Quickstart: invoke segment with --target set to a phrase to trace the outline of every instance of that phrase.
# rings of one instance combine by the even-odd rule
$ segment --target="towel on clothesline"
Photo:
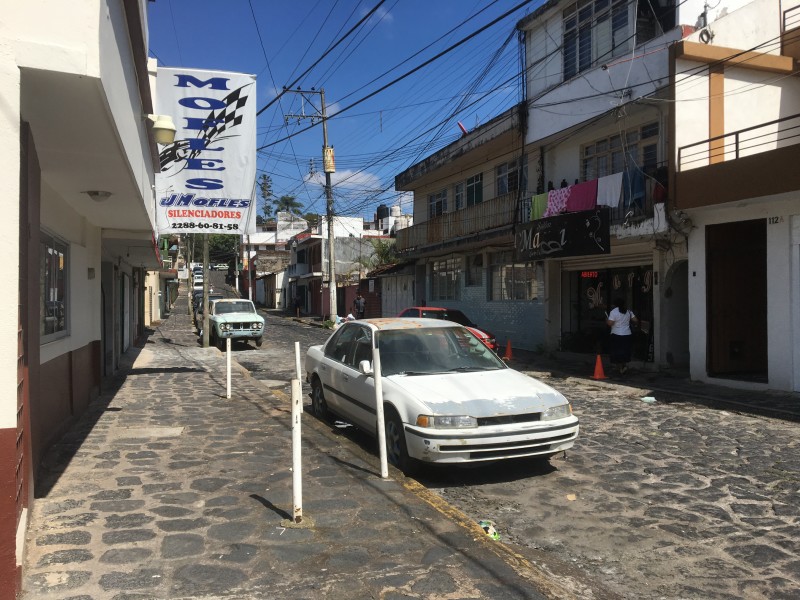
[[[594,209],[596,206],[598,187],[598,180],[594,179],[589,181],[577,184],[569,187],[569,195],[566,202],[566,210],[569,212],[575,212]]]
[[[640,168],[635,166],[630,169],[625,170],[623,176],[622,190],[624,205],[626,209],[632,207],[635,203],[639,208],[643,208],[645,196],[645,184],[644,175]]]
[[[549,217],[554,216],[566,211],[566,205],[570,192],[570,188],[568,187],[548,191],[548,195],[547,208],[544,214],[544,217]]]
[[[616,209],[619,205],[622,188],[623,173],[619,172],[608,176],[603,177],[598,180],[597,206],[608,206]]]
[[[542,218],[547,210],[548,202],[548,193],[544,193],[533,196],[531,202],[531,220],[537,220]]]

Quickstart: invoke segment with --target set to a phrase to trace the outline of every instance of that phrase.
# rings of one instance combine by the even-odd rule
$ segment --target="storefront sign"
[[[177,129],[175,142],[160,148],[160,170],[156,177],[156,219],[158,233],[206,233],[239,235],[256,232],[254,196],[256,168],[255,135],[256,127],[255,76],[238,73],[159,68],[157,80],[157,111],[172,116]]]
[[[515,237],[515,257],[517,261],[526,261],[610,253],[610,209],[604,207],[595,210],[561,214],[556,216],[536,220],[521,227]]]

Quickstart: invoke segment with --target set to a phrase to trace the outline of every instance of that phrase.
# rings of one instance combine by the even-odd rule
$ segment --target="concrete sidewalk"
[[[216,348],[201,349],[192,330],[186,296],[181,294],[171,315],[137,348],[127,353],[127,362],[83,418],[49,453],[41,470],[28,533],[24,574],[24,598],[31,599],[293,598],[529,598],[612,597],[568,575],[553,577],[502,543],[493,541],[473,522],[416,483],[393,470],[390,479],[381,481],[377,457],[356,452],[312,417],[303,418],[303,505],[306,527],[287,527],[292,501],[290,405],[240,369],[234,373],[232,399],[225,399],[225,357]]]

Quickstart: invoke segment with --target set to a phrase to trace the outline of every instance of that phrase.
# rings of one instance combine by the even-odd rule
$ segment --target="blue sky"
[[[469,130],[522,100],[519,82],[520,52],[514,25],[542,2],[534,0],[463,44],[372,97],[366,97],[419,66],[517,6],[522,0],[385,0],[375,13],[322,60],[322,56],[381,0],[310,0],[306,2],[279,0],[157,0],[149,4],[150,50],[161,66],[202,68],[257,74],[257,104],[260,109],[276,98],[277,91],[299,79],[292,88],[325,90],[329,144],[335,148],[337,172],[332,176],[335,213],[372,219],[377,204],[401,204],[404,212],[411,212],[410,197],[394,191],[394,176],[459,137],[459,121]],[[310,129],[311,120],[285,120],[285,114],[314,114],[319,107],[318,95],[310,95],[316,106],[304,105],[301,95],[289,93],[270,106],[258,117],[258,171],[272,177],[275,196],[292,195],[306,207],[304,212],[325,213],[321,151],[323,130],[319,124]]]

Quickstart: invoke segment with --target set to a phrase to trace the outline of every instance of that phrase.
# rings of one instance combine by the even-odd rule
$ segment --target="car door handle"
[[[346,382],[350,381],[349,380],[349,376],[345,375],[343,375],[343,380]]]

